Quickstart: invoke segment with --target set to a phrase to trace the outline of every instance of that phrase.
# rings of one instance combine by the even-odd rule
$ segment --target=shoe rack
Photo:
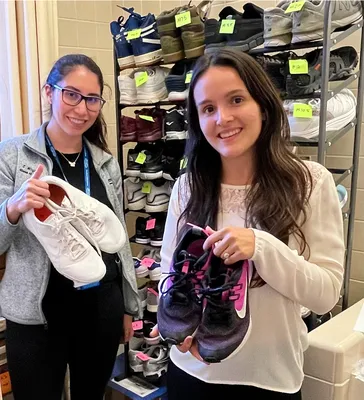
[[[324,33],[323,40],[312,42],[292,44],[285,46],[258,48],[250,50],[250,55],[256,55],[311,48],[322,48],[323,52],[321,84],[321,91],[308,95],[286,98],[284,99],[320,98],[320,108],[319,131],[318,140],[301,139],[292,143],[295,146],[317,148],[317,161],[323,165],[326,165],[327,150],[337,141],[346,135],[354,128],[353,152],[351,166],[347,168],[328,168],[334,177],[336,185],[342,183],[347,177],[351,176],[351,187],[349,208],[343,212],[343,217],[346,227],[346,247],[344,281],[342,292],[342,309],[345,310],[348,306],[348,301],[352,254],[357,184],[358,180],[362,117],[364,86],[364,63],[360,61],[364,58],[364,41],[363,20],[342,30],[337,36],[331,37],[331,21],[333,1],[326,1],[324,8]],[[357,31],[361,29],[361,46],[359,60],[359,71],[348,76],[332,89],[329,88],[329,76],[330,52],[332,48]],[[327,102],[342,90],[357,81],[357,94],[356,117],[346,126],[342,130],[326,132],[327,112]],[[364,11],[364,2],[362,1],[362,8]]]

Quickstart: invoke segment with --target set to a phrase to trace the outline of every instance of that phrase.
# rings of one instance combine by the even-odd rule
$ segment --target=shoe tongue
[[[243,7],[244,11],[243,16],[244,19],[257,19],[262,18],[263,14],[264,14],[264,10],[260,7],[252,3],[246,3]]]

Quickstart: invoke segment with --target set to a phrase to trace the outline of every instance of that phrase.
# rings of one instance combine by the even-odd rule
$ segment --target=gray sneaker
[[[285,14],[285,11],[288,7],[291,1],[287,0],[283,0],[274,7],[268,8],[264,10],[264,47],[270,47],[283,46],[291,43],[292,33],[292,14]]]
[[[150,347],[143,353],[150,358],[144,362],[143,367],[143,376],[150,378],[160,378],[163,374],[167,372],[168,365],[169,359],[169,349],[161,345],[155,345]]]
[[[324,8],[326,1],[312,0],[305,2],[301,11],[291,13],[293,14],[292,43],[296,43],[319,40],[323,39],[324,15]],[[360,1],[333,1],[332,8],[332,16],[331,33],[338,28],[346,26],[357,22],[362,19],[362,9]]]

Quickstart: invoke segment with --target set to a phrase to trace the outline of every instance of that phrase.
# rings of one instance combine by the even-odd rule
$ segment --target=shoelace
[[[70,219],[71,218],[78,218],[82,220],[85,224],[91,231],[92,233],[96,235],[100,233],[104,225],[104,223],[99,216],[97,216],[95,212],[92,210],[82,209],[76,208],[68,209],[70,208],[64,209],[62,209],[62,211],[63,215],[68,214]]]
[[[85,246],[80,242],[78,237],[74,233],[71,228],[69,224],[75,216],[71,215],[67,217],[62,216],[61,211],[54,212],[54,216],[57,222],[56,225],[51,226],[51,228],[53,235],[59,238],[60,252],[65,255],[71,256],[72,260],[76,260],[82,256],[86,250]]]

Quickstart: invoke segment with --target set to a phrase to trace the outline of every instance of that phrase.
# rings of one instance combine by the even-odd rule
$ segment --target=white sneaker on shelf
[[[91,237],[87,237],[88,240],[82,235],[71,225],[71,221],[76,218],[75,216],[65,217],[59,212],[53,212],[45,206],[40,209],[33,209],[23,214],[22,218],[27,229],[34,234],[45,250],[56,270],[61,274],[74,282],[74,287],[78,287],[97,282],[103,278],[106,272],[106,267],[101,257],[97,243]],[[80,220],[78,224],[84,224]],[[85,225],[85,230],[88,230]],[[94,248],[98,251],[97,253]]]
[[[171,191],[169,182],[162,179],[157,179],[159,180],[151,181],[152,186],[151,191],[147,196],[147,200],[145,210],[147,213],[160,212],[167,211],[168,207]]]
[[[143,210],[146,205],[147,194],[142,192],[143,185],[143,181],[140,180],[140,178],[132,178],[130,177],[126,179],[125,178],[124,183],[127,196],[128,209],[134,211]]]
[[[113,254],[121,250],[126,242],[126,233],[120,221],[111,209],[97,200],[87,195],[63,180],[53,176],[45,176],[40,180],[47,182],[50,188],[51,196],[46,202],[47,206],[54,212],[58,212],[64,217],[69,217],[72,225],[84,236],[88,234],[85,230],[85,225],[89,231],[101,250],[107,253]]]
[[[301,10],[293,13],[292,43],[312,41],[323,39],[324,17],[324,8],[326,1],[324,0],[313,0],[305,2]],[[360,1],[333,1],[332,9],[331,33],[336,29],[342,27],[358,22],[362,19],[362,9]]]
[[[156,103],[167,98],[168,94],[167,89],[165,83],[165,79],[168,74],[169,70],[167,68],[159,67],[145,67],[147,68],[138,69],[135,73],[136,80],[142,74],[147,73],[148,77],[147,81],[141,85],[137,87],[137,97],[138,103]]]
[[[289,120],[291,138],[299,138],[312,139],[317,138],[319,131],[320,103],[320,99],[300,99],[298,100],[288,100],[284,101],[283,105]],[[353,93],[348,89],[343,89],[343,90],[327,101],[327,114],[326,131],[334,131],[342,129],[354,119],[356,114],[356,99]],[[312,118],[302,118],[293,116],[294,106],[295,103],[301,103],[310,105],[312,108]]]
[[[136,104],[138,101],[137,96],[137,92],[136,83],[134,77],[134,71],[128,74],[123,74],[118,76],[118,81],[120,96],[120,104],[125,104],[129,105]]]
[[[154,345],[147,349],[144,353],[150,358],[144,362],[143,367],[143,375],[146,377],[160,378],[163,374],[167,372],[168,365],[169,359],[169,350],[165,346],[159,345]]]
[[[288,0],[284,0],[280,2],[274,7],[264,9],[264,47],[272,47],[281,46],[285,45],[290,44],[292,36],[292,13],[285,14],[285,12],[291,2]]]

